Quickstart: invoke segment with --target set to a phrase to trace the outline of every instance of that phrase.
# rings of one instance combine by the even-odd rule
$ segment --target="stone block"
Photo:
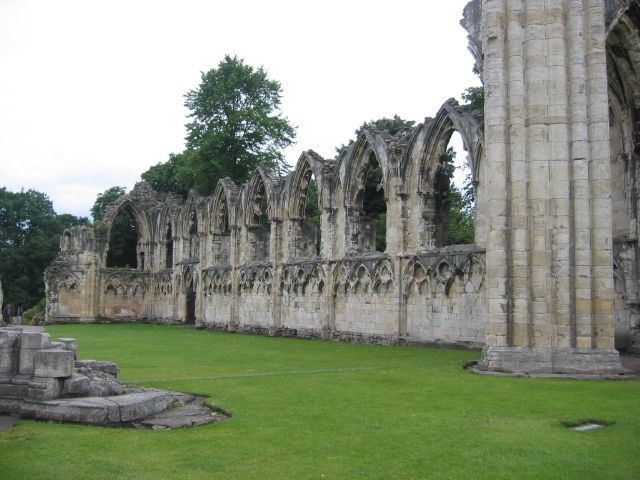
[[[38,349],[24,348],[19,349],[19,359],[18,372],[23,375],[33,375],[34,369],[34,361],[35,355]]]
[[[34,375],[38,377],[53,378],[63,378],[70,377],[73,373],[74,362],[73,353],[67,350],[54,349],[36,351],[34,362]]]
[[[22,394],[29,400],[40,401],[52,400],[60,396],[61,390],[61,381],[56,378],[35,378],[27,385],[26,394]]]
[[[62,344],[62,348],[66,350],[72,351],[74,355],[74,359],[77,359],[77,343],[76,339],[70,338],[60,338],[59,337],[58,342]]]
[[[22,396],[20,391],[20,387],[17,385],[0,383],[0,397],[18,397]]]
[[[18,341],[20,336],[20,332],[13,330],[0,329],[0,349],[5,348],[15,348],[19,345]]]
[[[87,369],[95,371],[98,371],[117,377],[119,370],[118,365],[112,362],[101,361],[91,360],[81,360],[75,362],[75,369]]]
[[[51,347],[51,340],[49,334],[45,333],[23,332],[20,336],[20,343],[21,349],[30,349],[39,350],[46,349]]]
[[[17,349],[12,347],[6,348],[0,347],[0,374],[12,374],[17,373],[18,367],[18,359],[19,357]]]

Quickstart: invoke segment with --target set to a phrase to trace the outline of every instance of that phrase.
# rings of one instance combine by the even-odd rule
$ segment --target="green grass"
[[[121,379],[126,382],[209,395],[209,402],[230,412],[234,416],[228,422],[184,430],[143,431],[24,421],[9,432],[0,433],[0,479],[225,479],[358,479],[571,479],[635,479],[640,471],[640,416],[638,412],[640,382],[540,380],[477,376],[462,371],[463,364],[479,356],[479,352],[370,346],[210,333],[172,327],[141,325],[87,325],[48,327],[53,337],[77,337],[80,358],[115,361],[121,368]],[[563,424],[595,419],[614,423],[606,429],[584,432],[569,430]]]

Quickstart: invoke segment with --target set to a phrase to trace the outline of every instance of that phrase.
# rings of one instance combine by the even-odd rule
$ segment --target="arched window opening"
[[[138,229],[132,212],[129,206],[120,209],[111,226],[109,241],[109,248],[107,254],[107,268],[137,268],[137,259]]]
[[[307,221],[307,225],[314,227],[315,231],[311,236],[314,240],[315,254],[320,256],[321,246],[321,215],[319,206],[318,187],[315,180],[315,176],[311,173],[306,190],[304,208],[304,217]]]
[[[189,222],[189,228],[188,235],[189,233],[188,244],[188,259],[194,259],[199,258],[199,246],[198,225],[197,216],[195,210],[191,214]]]
[[[635,176],[635,164],[631,153],[634,145],[629,145],[626,132],[625,123],[632,123],[629,119],[621,118],[622,108],[610,108],[609,113],[611,181],[612,221],[613,235],[614,239],[627,238],[634,233],[629,230],[635,215],[633,201],[634,195],[629,195]],[[610,94],[610,103],[616,102],[616,107],[618,100]]]
[[[292,221],[292,233],[290,250],[295,258],[307,258],[320,255],[321,234],[320,223],[321,217],[318,200],[318,187],[312,170],[308,162],[301,164],[302,168],[296,173],[297,183],[294,187],[292,202],[293,202]]]
[[[230,236],[229,211],[226,197],[223,191],[219,191],[219,195],[214,203],[214,209],[212,213],[213,222],[212,237],[212,249],[213,259],[215,264],[224,264],[229,263],[230,255]]]
[[[435,190],[437,195],[438,205],[436,220],[436,238],[441,239],[440,246],[463,244],[473,244],[475,240],[475,198],[472,174],[467,161],[462,139],[458,132],[454,131],[448,143],[441,161],[441,167],[435,179]]]
[[[169,223],[167,226],[166,241],[165,264],[165,268],[169,269],[173,268],[173,238],[171,226]]]
[[[268,199],[265,186],[263,180],[259,178],[255,182],[250,199],[251,203],[249,207],[250,209],[249,240],[250,261],[263,261],[267,260],[269,256],[270,240],[270,224],[268,210]]]
[[[383,178],[383,172],[373,152],[369,158],[368,163],[365,170],[364,187],[358,194],[361,198],[363,216],[361,222],[364,243],[361,247],[363,251],[373,251],[384,252],[386,249],[386,218],[387,208],[384,189]]]
[[[185,288],[185,323],[191,325],[195,324],[196,318],[196,301],[197,297],[196,290],[194,283],[193,273],[188,269],[184,276]]]

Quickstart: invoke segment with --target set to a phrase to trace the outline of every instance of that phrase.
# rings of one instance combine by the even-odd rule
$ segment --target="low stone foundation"
[[[613,349],[546,348],[498,347],[484,348],[483,360],[477,365],[480,370],[509,373],[520,373],[525,372],[529,374],[572,374],[605,375],[628,373],[621,365],[619,352]]]
[[[0,327],[0,414],[9,414],[31,419],[101,425],[129,425],[155,418],[148,427],[167,428],[181,428],[219,421],[228,416],[214,413],[200,402],[197,406],[184,406],[197,398],[187,394],[123,385],[117,378],[119,367],[111,362],[88,360],[77,361],[77,344],[75,339],[63,338],[53,342],[47,333]],[[177,405],[184,407],[184,411],[162,414]]]

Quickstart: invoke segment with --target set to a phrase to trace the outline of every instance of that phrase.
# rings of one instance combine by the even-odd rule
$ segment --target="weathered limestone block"
[[[70,377],[73,373],[74,360],[73,357],[73,352],[67,350],[57,349],[50,349],[48,350],[40,350],[36,352],[34,359],[34,376],[38,377],[53,378],[63,378]]]
[[[75,373],[70,377],[64,380],[63,385],[63,394],[72,396],[103,397],[113,395],[119,395],[124,392],[124,388],[117,379],[110,375],[99,371],[94,371],[85,375],[80,373]]]
[[[30,375],[15,375],[10,381],[11,384],[17,387],[17,394],[15,396],[37,401],[47,400],[55,398],[59,396],[61,391],[61,382],[55,378],[48,378],[34,377]]]
[[[112,362],[91,360],[79,360],[75,362],[75,367],[79,372],[84,374],[88,371],[97,371],[105,373],[110,375],[114,377],[118,377],[119,369],[118,365]]]
[[[59,397],[61,392],[61,382],[56,378],[35,378],[34,376],[27,389],[26,395],[24,395],[27,399],[39,401],[50,400]]]
[[[10,374],[17,373],[18,365],[18,357],[19,359],[18,349],[20,333],[17,331],[2,330],[0,333],[0,374]]]
[[[62,344],[62,348],[69,351],[73,352],[74,358],[75,359],[77,359],[77,343],[76,339],[70,338],[59,338],[58,341]]]
[[[27,375],[34,374],[34,361],[37,351],[50,348],[52,343],[49,334],[45,333],[24,332],[20,334],[20,346],[19,369],[19,374]]]

